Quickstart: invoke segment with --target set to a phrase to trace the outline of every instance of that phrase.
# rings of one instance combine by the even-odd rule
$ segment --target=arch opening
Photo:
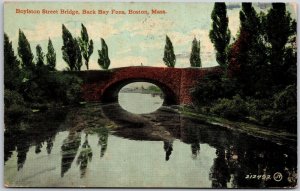
[[[132,113],[136,114],[140,114],[151,113],[155,111],[160,108],[163,104],[164,99],[164,95],[160,88],[155,85],[151,83],[145,82],[135,82],[133,83],[127,84],[126,86],[122,87],[118,94],[118,101],[121,107],[126,110]]]
[[[144,90],[145,89],[151,86],[155,86],[156,88],[157,89],[161,91],[160,95],[155,95],[162,97],[163,101],[162,100],[162,105],[176,105],[178,102],[175,92],[166,85],[157,81],[149,79],[124,79],[126,80],[119,81],[109,85],[103,92],[101,101],[104,103],[118,103],[119,101],[119,92],[125,92],[121,89],[129,85],[131,85],[128,87],[134,87],[134,86],[129,84],[137,83],[147,84],[149,84],[144,86]],[[137,112],[132,112],[135,113]]]

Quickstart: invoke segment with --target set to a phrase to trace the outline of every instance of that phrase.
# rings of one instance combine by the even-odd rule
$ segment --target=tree
[[[228,23],[229,21],[227,16],[226,5],[225,3],[217,2],[214,4],[214,8],[211,15],[211,18],[213,22],[212,24],[212,28],[209,34],[209,36],[217,52],[216,55],[216,59],[218,63],[221,67],[226,68],[227,66],[227,50],[230,40],[231,33],[230,32],[228,28]]]
[[[55,71],[56,61],[56,53],[53,46],[51,39],[49,37],[48,44],[48,51],[46,55],[47,63],[47,65],[50,71]]]
[[[176,62],[176,56],[175,56],[172,43],[169,37],[166,34],[166,43],[164,51],[164,55],[163,60],[165,64],[169,67],[174,67]]]
[[[192,43],[192,48],[190,57],[190,61],[191,67],[201,67],[200,49],[200,41],[197,41],[197,40],[195,37]]]
[[[75,46],[74,48],[76,60],[74,61],[76,61],[75,64],[75,69],[76,71],[80,71],[82,66],[82,57],[80,49],[80,47],[79,43],[75,37],[74,40],[74,46]]]
[[[21,59],[21,64],[24,69],[28,71],[30,71],[34,70],[34,66],[33,59],[34,57],[31,50],[30,44],[27,39],[25,35],[21,29],[19,29],[19,33],[18,48],[18,54]]]
[[[89,68],[89,61],[90,57],[93,52],[93,41],[91,40],[89,40],[89,38],[86,27],[82,24],[81,23],[82,28],[81,33],[81,37],[79,39],[79,43],[83,58],[85,59],[85,64],[87,68],[87,71]]]
[[[20,63],[15,54],[12,46],[12,42],[8,40],[10,39],[9,38],[7,34],[4,34],[4,85],[5,89],[16,90],[20,85],[22,81],[21,71],[19,67]]]
[[[73,37],[69,30],[63,25],[62,26],[62,32],[63,44],[62,49],[63,57],[64,61],[68,64],[69,68],[69,70],[73,71],[76,70],[80,70],[80,68],[82,64],[82,59],[79,45],[75,37],[74,39]]]
[[[290,13],[287,12],[285,3],[272,3],[272,9],[270,9],[266,17],[264,24],[267,38],[267,42],[269,43],[271,47],[270,56],[270,60],[271,68],[273,83],[277,85],[282,84],[282,74],[289,68],[289,64],[284,61],[286,50],[286,46],[288,42],[290,37],[296,35],[296,21],[291,19]]]
[[[101,39],[101,44],[102,48],[103,49],[99,50],[98,51],[99,56],[98,63],[102,69],[108,69],[110,64],[110,60],[108,54],[108,49],[107,44],[106,44],[104,39],[102,37]]]
[[[37,45],[36,48],[36,63],[37,67],[41,67],[44,66],[44,60],[45,56],[40,45]]]
[[[239,34],[237,39],[232,45],[229,50],[228,57],[228,68],[227,72],[230,77],[235,77],[239,81],[239,85],[243,92],[243,94],[249,96],[267,94],[271,92],[266,91],[267,86],[269,86],[269,79],[267,61],[268,55],[266,47],[264,41],[264,34],[262,29],[262,25],[260,17],[256,12],[251,3],[242,3],[242,8],[240,12],[240,25]]]

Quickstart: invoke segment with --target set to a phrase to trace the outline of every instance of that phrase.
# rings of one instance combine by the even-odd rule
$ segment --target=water
[[[126,93],[120,92],[118,97],[120,106],[124,109],[132,113],[139,114],[151,113],[155,111],[160,108],[163,104],[163,99],[161,96],[152,94],[130,93]]]
[[[296,185],[297,167],[296,144],[280,145],[214,126],[203,124],[194,119],[184,117],[173,109],[169,107],[161,107],[156,111],[146,114],[139,115],[126,111],[118,104],[109,104],[103,105],[95,103],[80,107],[66,108],[45,113],[36,114],[13,124],[9,124],[5,132],[5,150],[4,183],[9,186],[40,187],[179,187],[196,187],[200,188],[223,187],[249,187],[253,188],[276,187],[292,187]],[[283,177],[279,182],[273,177],[276,172],[280,172]],[[254,174],[260,176],[253,178]]]

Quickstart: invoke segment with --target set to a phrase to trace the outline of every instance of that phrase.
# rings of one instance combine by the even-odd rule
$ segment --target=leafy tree
[[[192,49],[190,57],[190,61],[191,67],[201,67],[200,49],[200,41],[197,41],[197,40],[195,37],[192,43]]]
[[[93,41],[91,40],[89,40],[89,38],[86,27],[82,24],[80,25],[82,26],[81,33],[81,37],[79,39],[79,43],[83,58],[85,59],[85,64],[87,68],[87,71],[89,68],[89,61],[90,57],[93,52]]]
[[[110,60],[108,54],[108,49],[107,44],[106,44],[104,39],[102,37],[101,39],[101,44],[102,48],[103,49],[99,50],[98,51],[99,56],[98,63],[102,69],[108,69],[110,64]]]
[[[240,26],[241,24],[240,30],[247,31],[250,35],[254,36],[259,34],[261,28],[260,19],[253,6],[252,7],[252,3],[242,3],[242,9],[239,14],[240,18]]]
[[[287,12],[285,3],[272,3],[272,9],[270,9],[266,17],[264,24],[267,38],[267,42],[270,43],[271,47],[270,60],[272,76],[274,84],[282,84],[282,74],[289,69],[289,63],[286,63],[284,59],[285,59],[286,46],[291,36],[296,35],[296,21],[291,19],[290,13]]]
[[[41,67],[44,66],[44,60],[45,56],[40,45],[37,45],[36,48],[36,63],[37,67]]]
[[[253,95],[265,96],[265,94],[269,94],[271,92],[266,91],[267,86],[269,86],[270,77],[268,74],[268,70],[267,61],[268,55],[266,47],[264,41],[264,35],[262,30],[262,26],[260,16],[256,12],[251,3],[242,3],[242,8],[240,12],[240,26],[238,38],[230,48],[228,58],[229,62],[228,69],[228,74],[232,77],[236,77],[239,82],[239,87],[243,90],[243,94],[252,96]]]
[[[56,61],[56,53],[53,46],[51,39],[49,37],[48,46],[48,51],[46,55],[47,63],[47,65],[50,71],[55,71]]]
[[[7,34],[4,34],[4,85],[5,89],[16,90],[20,85],[22,81],[22,77],[20,68],[19,67],[20,64],[19,61],[15,55],[12,45],[12,43],[13,42],[9,41],[9,38]]]
[[[34,57],[31,50],[30,44],[27,39],[25,35],[21,29],[19,29],[19,33],[18,48],[18,54],[21,59],[21,63],[23,68],[28,71],[30,71],[34,70],[34,66],[33,59]]]
[[[75,69],[76,71],[80,71],[82,66],[82,57],[80,49],[80,47],[79,43],[75,37],[74,39],[74,43],[75,47],[74,48],[76,60],[74,61],[76,61],[75,64]]]
[[[76,39],[77,38],[73,38],[73,37],[69,30],[63,25],[62,26],[62,32],[63,44],[62,48],[63,56],[64,61],[68,64],[69,68],[69,70],[73,71],[76,70],[80,70],[80,68],[82,64],[82,59],[79,44]]]
[[[224,68],[228,67],[227,66],[227,50],[230,40],[231,33],[230,32],[228,28],[228,23],[229,21],[227,16],[226,5],[225,3],[217,2],[214,4],[214,8],[211,15],[211,18],[213,22],[212,24],[212,28],[209,34],[209,36],[217,52],[216,55],[216,59],[220,66]]]
[[[169,37],[167,35],[166,37],[166,43],[164,51],[164,55],[163,60],[165,64],[169,67],[174,67],[176,62],[176,56],[175,56],[172,43]]]

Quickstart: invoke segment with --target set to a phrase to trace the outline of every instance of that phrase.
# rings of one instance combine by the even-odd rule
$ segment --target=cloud
[[[165,44],[165,42],[163,41],[158,41],[158,40],[154,42],[144,42],[144,41],[140,43],[140,47],[143,49],[154,49],[163,48]]]
[[[112,36],[116,35],[120,33],[120,31],[116,26],[115,28],[114,23],[100,22],[92,21],[85,24],[86,23],[83,23],[86,28],[90,39],[93,39],[93,41],[100,41],[100,38],[108,38]],[[74,21],[70,21],[64,24],[69,29],[73,36],[74,37],[79,37],[81,32],[81,22]]]
[[[128,31],[133,35],[139,35],[148,36],[149,38],[160,35],[165,35],[166,32],[171,30],[174,27],[175,23],[174,21],[151,18],[148,17],[144,19],[145,20],[134,22],[124,24],[121,28],[126,31]]]
[[[51,39],[57,38],[61,38],[62,34],[62,24],[66,24],[65,25],[74,37],[76,37],[80,36],[81,26],[81,22],[79,21],[68,21],[64,23],[53,21],[47,21],[43,22],[40,22],[36,24],[35,24],[34,28],[29,29],[25,28],[23,29],[21,28],[30,42],[37,42],[47,40],[48,40],[50,36]],[[90,38],[94,40],[95,41],[100,41],[100,38],[108,38],[114,35],[118,35],[121,31],[120,29],[114,26],[118,21],[117,19],[109,19],[105,22],[99,22],[93,21],[83,25],[87,26],[86,27]],[[17,41],[18,37],[18,33],[16,33],[12,39]]]
[[[132,51],[132,48],[128,47],[130,48],[123,49],[119,51],[118,52],[119,56],[121,54],[126,54]]]
[[[44,21],[46,22],[37,23],[33,29],[22,29],[26,36],[30,42],[34,42],[48,40],[50,36],[51,39],[61,37],[62,33],[61,23],[57,22],[49,21]]]
[[[232,11],[228,11],[228,13],[229,21],[228,26],[231,32],[231,34],[234,38],[235,37],[239,29],[240,23],[239,14],[239,10],[230,10]]]

